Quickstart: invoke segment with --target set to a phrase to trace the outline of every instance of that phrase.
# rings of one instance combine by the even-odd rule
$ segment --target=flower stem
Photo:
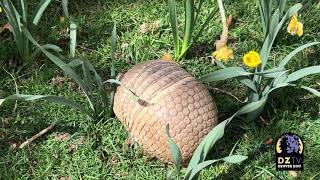
[[[228,27],[226,18],[225,14],[225,10],[223,4],[223,0],[217,0],[218,5],[219,9],[222,22],[222,34],[220,36],[220,40],[218,40],[215,42],[216,50],[217,50],[224,46],[225,45],[226,45],[228,37]]]

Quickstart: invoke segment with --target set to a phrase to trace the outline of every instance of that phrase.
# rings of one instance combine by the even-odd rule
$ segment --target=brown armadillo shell
[[[133,138],[140,144],[147,153],[160,159],[167,162],[172,162],[170,151],[168,147],[168,138],[165,132],[166,123],[170,128],[169,132],[171,136],[180,149],[183,163],[185,163],[191,158],[194,151],[204,137],[217,123],[217,109],[207,89],[192,76],[173,62],[161,60],[152,60],[136,65],[125,74],[120,79],[123,84],[142,99],[143,103],[135,102],[126,91],[123,87],[119,86],[115,95],[114,112]]]

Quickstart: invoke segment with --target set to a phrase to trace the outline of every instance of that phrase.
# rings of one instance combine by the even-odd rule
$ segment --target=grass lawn
[[[167,172],[175,167],[167,165],[158,160],[147,158],[137,144],[131,148],[126,142],[127,132],[115,117],[106,117],[96,121],[89,121],[85,115],[64,106],[48,103],[44,101],[34,101],[32,102],[19,102],[16,108],[13,102],[0,107],[0,179],[150,179],[164,179]],[[273,144],[268,146],[265,142],[270,138],[274,140],[284,132],[294,132],[301,136],[305,144],[305,156],[304,170],[297,174],[297,179],[320,179],[320,99],[302,90],[290,87],[274,92],[260,119],[253,123],[247,121],[243,118],[237,118],[228,125],[224,137],[215,145],[210,158],[220,158],[228,155],[235,145],[235,154],[248,155],[248,159],[240,164],[218,163],[202,171],[202,179],[295,179],[286,171],[276,171],[275,166],[275,152]],[[173,52],[173,45],[167,7],[165,1],[123,0],[102,2],[96,0],[71,2],[69,7],[70,13],[79,27],[77,53],[92,62],[100,73],[108,73],[111,61],[111,52],[110,39],[113,23],[117,24],[119,42],[116,65],[117,73],[124,72],[137,63],[162,57],[164,52]],[[0,67],[0,98],[15,93],[15,85],[11,77],[5,70],[10,72],[17,80],[19,92],[25,94],[35,94],[58,95],[84,102],[85,98],[79,89],[69,87],[70,82],[67,78],[62,82],[52,83],[52,77],[63,77],[63,73],[43,56],[34,61],[32,68],[15,67],[18,57],[12,35],[8,32],[0,33]],[[228,16],[232,15],[234,19],[229,35],[235,56],[234,60],[228,62],[228,66],[242,65],[242,55],[251,50],[259,50],[262,45],[262,31],[259,24],[260,19],[255,1],[241,0],[237,1],[224,1]],[[304,25],[304,33],[303,37],[290,36],[284,28],[278,36],[272,52],[272,58],[275,63],[295,48],[308,42],[320,41],[320,5],[316,1],[302,13],[301,20]],[[191,50],[186,59],[178,63],[196,78],[218,68],[208,58],[213,50],[213,44],[221,32],[220,19],[218,13],[214,19]],[[42,44],[47,43],[57,44],[64,49],[63,55],[68,55],[68,34],[66,30],[68,23],[59,21],[62,11],[59,2],[53,1],[40,22],[36,36]],[[219,120],[221,121],[229,117],[245,104],[220,91],[210,90],[219,110]],[[293,70],[320,64],[320,46],[314,46],[298,54],[288,66]],[[241,100],[245,100],[246,89],[233,79],[221,82],[209,84],[209,89],[214,87],[233,94]],[[29,147],[22,149],[17,148],[20,144],[52,123],[56,123],[55,128],[32,143]],[[299,83],[320,90],[320,74],[304,78]],[[204,22],[207,14],[216,3],[207,2],[204,14],[199,21]],[[5,15],[0,13],[0,26],[6,23]],[[178,11],[182,15],[183,5],[180,0]],[[34,1],[30,1],[30,7]]]

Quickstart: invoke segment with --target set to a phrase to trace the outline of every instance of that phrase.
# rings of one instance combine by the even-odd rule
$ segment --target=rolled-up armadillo
[[[167,162],[172,162],[171,155],[168,144],[168,137],[165,131],[166,124],[169,124],[169,132],[172,138],[179,148],[181,152],[182,160],[184,164],[188,162],[192,156],[192,154],[206,134],[217,124],[217,109],[207,89],[192,76],[183,69],[173,62],[161,60],[152,60],[136,65],[132,68],[120,78],[121,82],[142,99],[139,103],[133,100],[123,87],[119,86],[116,91],[114,105],[114,112],[136,142],[137,141],[148,154]]]

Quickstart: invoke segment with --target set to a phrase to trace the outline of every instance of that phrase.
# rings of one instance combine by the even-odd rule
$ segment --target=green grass
[[[39,101],[24,103],[19,103],[15,110],[14,102],[0,108],[0,179],[58,179],[65,176],[75,179],[164,179],[167,171],[174,168],[157,160],[146,157],[138,146],[130,147],[126,144],[127,132],[117,119],[108,117],[94,122],[88,121],[85,115],[66,107]],[[234,153],[248,155],[249,159],[238,165],[220,163],[203,171],[203,179],[253,179],[268,179],[271,175],[276,179],[294,179],[287,172],[275,171],[274,146],[266,146],[265,141],[269,138],[275,139],[283,133],[289,131],[300,134],[305,143],[305,170],[298,173],[298,179],[320,178],[320,100],[300,89],[286,88],[273,94],[262,117],[264,121],[258,119],[255,125],[240,118],[235,120],[227,127],[225,136],[218,142],[211,154],[212,158],[226,156],[239,139]],[[124,72],[136,63],[161,57],[164,52],[173,52],[173,46],[165,1],[135,1],[123,0],[114,2],[84,1],[70,3],[70,13],[79,27],[78,42],[78,53],[91,61],[100,72],[108,72],[111,60],[110,38],[113,22],[117,23],[119,39],[118,58],[116,65],[117,72]],[[77,90],[70,90],[66,81],[61,88],[51,85],[51,78],[62,72],[42,56],[34,63],[32,69],[27,69],[21,66],[14,67],[14,63],[18,58],[10,33],[1,33],[0,38],[0,65],[5,68],[17,78],[19,91],[26,94],[44,94],[59,95],[85,102],[85,97]],[[259,18],[255,3],[242,0],[236,2],[226,1],[227,14],[232,14],[235,20],[230,32],[231,46],[234,50],[235,59],[228,64],[241,64],[242,55],[250,50],[260,50],[262,34],[259,25]],[[285,27],[280,33],[274,47],[272,56],[275,62],[297,46],[313,41],[320,41],[320,9],[315,3],[301,15],[305,33],[302,38],[293,37],[287,34]],[[181,66],[197,77],[216,69],[209,58],[198,58],[209,56],[213,50],[213,43],[221,32],[220,20],[218,15],[199,39],[199,46],[193,49],[186,60],[181,61]],[[64,55],[68,54],[67,34],[63,31],[69,23],[59,23],[59,17],[63,11],[57,9],[59,2],[53,2],[40,23],[37,36],[40,42],[59,44],[64,50]],[[220,120],[227,118],[243,105],[224,93],[211,91],[218,107]],[[294,70],[308,66],[320,64],[320,46],[310,48],[297,56],[289,65]],[[230,92],[244,101],[245,97],[244,87],[234,80],[209,85]],[[52,123],[58,124],[53,130],[33,142],[31,146],[22,150],[9,148],[15,144],[18,145]],[[0,68],[0,97],[14,93],[14,81]],[[161,21],[159,28],[144,34],[139,31],[141,23],[152,23],[158,20]],[[302,79],[302,83],[316,89],[320,88],[319,74]],[[63,132],[70,133],[70,138],[65,141],[57,141],[54,137]],[[5,23],[3,13],[0,17],[0,24]],[[128,44],[128,48],[121,48],[121,44]],[[183,11],[182,3],[177,12]],[[211,7],[212,3],[205,6]]]

